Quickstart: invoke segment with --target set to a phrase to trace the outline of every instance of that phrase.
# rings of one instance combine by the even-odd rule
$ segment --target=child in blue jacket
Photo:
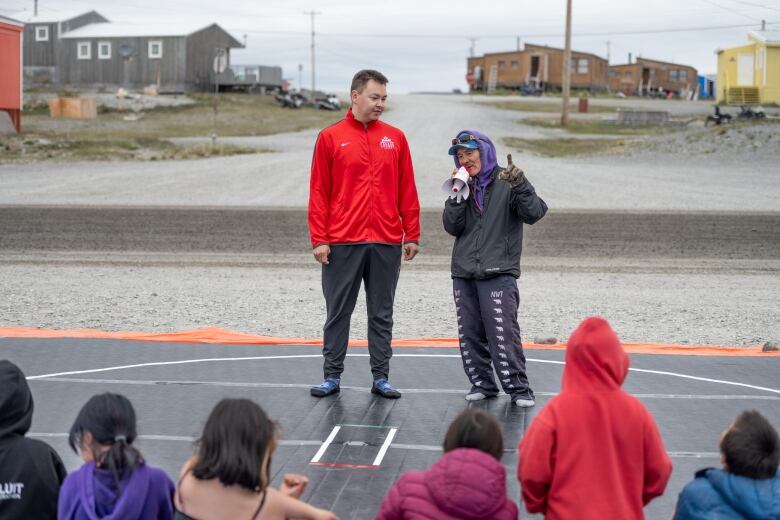
[[[717,519],[722,520],[763,520],[780,519],[780,473],[778,469],[780,462],[780,439],[776,430],[758,411],[743,411],[721,437],[720,448],[724,469],[708,468],[696,472],[696,478],[686,486],[680,494],[673,520]]]

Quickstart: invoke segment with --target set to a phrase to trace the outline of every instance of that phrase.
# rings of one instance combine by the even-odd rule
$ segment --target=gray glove
[[[499,173],[498,178],[501,180],[507,181],[513,188],[524,182],[525,178],[524,172],[519,168],[513,164],[511,154],[507,154],[507,160],[508,164],[506,168]]]

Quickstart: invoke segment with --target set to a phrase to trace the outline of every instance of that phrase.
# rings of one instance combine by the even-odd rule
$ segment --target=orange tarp
[[[322,339],[289,338],[253,335],[211,327],[170,333],[110,332],[91,329],[69,329],[61,330],[24,327],[0,327],[0,338],[20,338],[49,339],[64,338],[107,339],[164,342],[226,344],[293,345],[322,345]],[[623,343],[624,347],[628,353],[643,354],[725,356],[747,356],[780,357],[780,352],[763,353],[760,346],[748,347],[732,347],[677,345],[650,343]],[[415,339],[393,339],[393,347],[458,347],[457,338],[417,338]],[[565,350],[566,343],[548,344],[523,343],[524,350]],[[367,340],[352,340],[349,345],[356,347],[367,346]]]

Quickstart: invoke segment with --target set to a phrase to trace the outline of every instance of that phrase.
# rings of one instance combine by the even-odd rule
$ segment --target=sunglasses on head
[[[480,139],[474,135],[468,134],[462,134],[452,139],[452,145],[469,143],[468,142],[472,141],[476,141]]]

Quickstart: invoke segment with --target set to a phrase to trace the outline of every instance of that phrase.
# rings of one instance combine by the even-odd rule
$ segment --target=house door
[[[540,72],[540,56],[532,56],[531,58],[530,75],[531,81],[538,84],[539,80]]]
[[[738,54],[737,81],[737,86],[754,86],[754,54]]]

